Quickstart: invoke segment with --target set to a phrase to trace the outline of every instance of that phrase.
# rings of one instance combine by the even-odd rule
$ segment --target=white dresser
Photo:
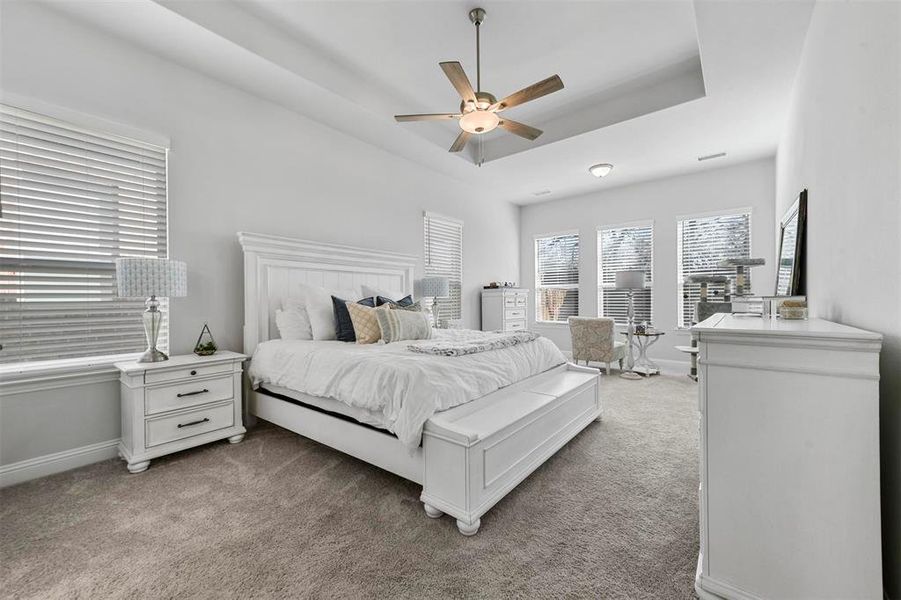
[[[879,457],[879,367],[881,335],[822,320],[785,321],[717,314],[691,329],[699,341],[700,477],[700,549],[695,589],[701,598],[768,599],[882,599]]]
[[[527,329],[528,290],[520,288],[496,288],[482,290],[482,331],[522,331]]]
[[[120,370],[122,436],[118,449],[120,455],[127,463],[129,472],[138,473],[148,469],[151,459],[199,445],[226,438],[232,443],[242,441],[245,431],[242,421],[242,363],[248,357],[232,352],[223,351],[207,357],[193,355],[173,356],[167,361],[155,363],[127,362],[114,365]]]

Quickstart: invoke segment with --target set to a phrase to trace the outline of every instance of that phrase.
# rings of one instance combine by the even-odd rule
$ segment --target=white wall
[[[884,339],[881,358],[880,407],[882,462],[884,578],[890,598],[901,599],[901,240],[901,89],[901,4],[896,2],[848,3],[819,2],[814,10],[794,88],[788,121],[777,154],[777,176],[776,215],[782,215],[803,187],[808,189],[807,290],[812,315],[883,333]]]
[[[305,117],[154,56],[116,38],[73,21],[35,3],[7,2],[3,3],[0,75],[3,92],[24,96],[167,137],[172,141],[169,159],[170,256],[187,261],[189,296],[171,301],[171,352],[189,353],[205,320],[222,349],[242,350],[243,280],[241,253],[235,232],[244,230],[383,249],[423,256],[422,214],[425,209],[464,220],[464,316],[468,325],[479,327],[479,288],[489,280],[515,280],[519,272],[519,208],[508,203],[475,202],[463,185],[321,125]],[[32,393],[25,399],[5,393],[0,401],[0,464],[106,440],[118,426],[117,394],[111,392],[99,400],[94,386],[72,388],[67,403],[59,403],[48,394]],[[81,440],[73,440],[67,432],[87,405],[102,402],[107,410],[94,427],[84,428]],[[35,436],[26,451],[15,440]]]
[[[611,189],[593,194],[526,206],[521,210],[521,279],[526,286],[534,287],[534,238],[543,234],[579,229],[581,254],[580,277],[580,315],[597,315],[597,227],[654,220],[653,322],[666,333],[648,353],[652,358],[686,361],[686,356],[672,347],[689,343],[690,334],[677,328],[677,221],[682,217],[729,209],[751,208],[752,256],[766,258],[767,266],[755,268],[751,274],[753,291],[758,294],[772,293],[774,284],[773,258],[774,254],[773,216],[774,162],[769,158],[733,166]],[[568,326],[561,324],[535,324],[536,328],[567,350],[571,348]],[[534,323],[534,309],[529,316]]]

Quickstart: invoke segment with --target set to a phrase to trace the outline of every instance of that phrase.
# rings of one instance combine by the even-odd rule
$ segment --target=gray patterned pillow
[[[403,340],[431,339],[432,332],[428,317],[425,313],[421,312],[405,310],[383,310],[377,312],[378,323],[381,330],[382,338],[387,343]]]
[[[408,311],[423,312],[423,309],[421,305],[421,300],[417,300],[417,301],[411,304],[407,305],[401,305],[395,302],[391,302],[387,303],[391,309],[395,309]]]

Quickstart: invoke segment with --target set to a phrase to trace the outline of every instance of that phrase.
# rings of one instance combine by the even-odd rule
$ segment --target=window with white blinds
[[[167,257],[167,148],[87,129],[13,107],[0,105],[0,316],[0,363],[9,363],[121,354],[142,351],[146,346],[142,323],[143,301],[116,297],[115,262],[116,257]],[[162,350],[168,347],[167,326],[165,322],[157,344]]]
[[[628,324],[628,291],[615,289],[616,272],[626,270],[641,270],[645,272],[646,289],[640,290],[633,290],[635,323],[646,322],[650,324],[653,320],[652,305],[653,270],[653,224],[643,225],[607,227],[598,230],[598,312],[600,316],[613,318],[617,324]]]
[[[678,255],[677,260],[678,302],[680,327],[690,327],[694,320],[694,308],[700,297],[700,284],[688,284],[684,283],[686,277],[693,275],[721,275],[729,277],[733,291],[737,269],[730,267],[724,268],[716,266],[720,260],[734,258],[749,258],[751,249],[751,216],[749,210],[736,213],[683,219],[678,222]],[[709,290],[708,301],[722,301],[723,286],[710,285]],[[747,277],[748,285],[751,277]]]
[[[579,307],[579,273],[580,253],[578,232],[537,238],[535,242],[536,288],[536,320],[546,322],[567,322],[568,317],[578,315]]]
[[[428,212],[424,216],[424,268],[426,277],[447,277],[449,281],[449,297],[438,299],[439,313],[441,321],[462,319],[463,237],[463,221]]]

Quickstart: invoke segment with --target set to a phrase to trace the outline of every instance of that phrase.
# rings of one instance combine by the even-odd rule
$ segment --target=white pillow
[[[301,292],[311,327],[313,340],[336,340],[336,324],[334,314],[334,307],[331,296],[335,296],[350,301],[356,301],[360,299],[360,289],[330,290],[321,287],[309,285],[301,285]]]
[[[299,309],[295,306],[282,309],[277,309],[275,315],[275,320],[281,339],[288,340],[313,340],[310,322],[305,309]]]
[[[373,297],[382,296],[395,301],[409,295],[397,290],[391,290],[383,288],[378,288],[366,285],[362,285],[362,293],[363,297]]]
[[[276,310],[276,325],[279,330],[280,336],[283,339],[312,340],[313,338],[309,317],[307,313],[305,298],[301,296],[294,296],[283,300],[281,311]],[[285,332],[281,331],[283,326],[286,328]]]

